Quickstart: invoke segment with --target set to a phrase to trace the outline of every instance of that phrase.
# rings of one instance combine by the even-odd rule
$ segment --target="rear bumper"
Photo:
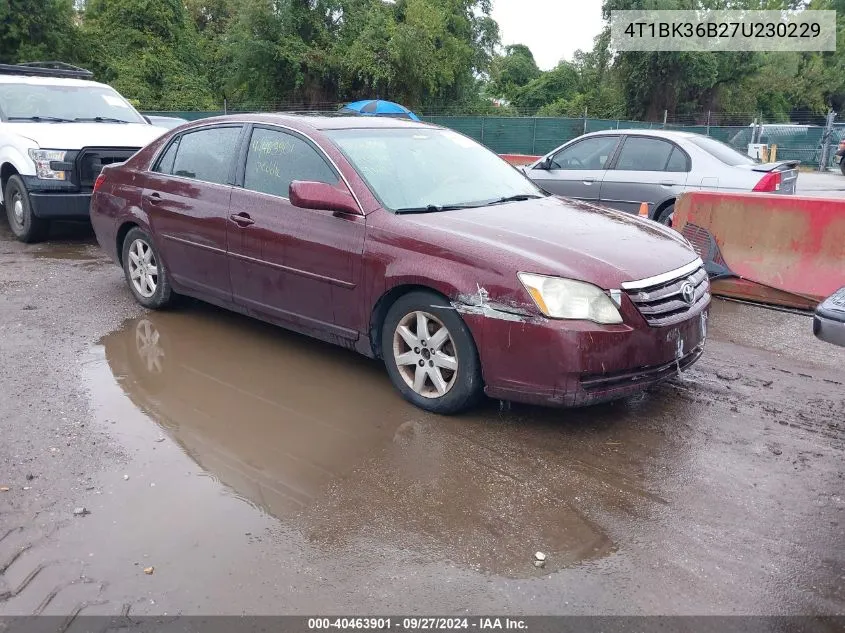
[[[706,338],[708,303],[681,322],[667,327],[651,327],[646,324],[605,326],[577,321],[538,320],[531,322],[516,322],[475,315],[463,315],[478,345],[486,392],[491,398],[548,406],[576,407],[600,403],[634,395],[692,366],[702,356]]]
[[[827,318],[818,314],[814,316],[813,331],[816,337],[823,341],[840,346],[845,347],[845,322]]]
[[[44,219],[84,220],[89,218],[89,210],[91,197],[91,193],[41,192],[30,192],[29,196],[34,216]]]

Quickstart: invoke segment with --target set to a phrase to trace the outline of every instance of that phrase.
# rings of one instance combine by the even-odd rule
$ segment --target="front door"
[[[620,137],[616,135],[603,135],[588,138],[569,144],[550,157],[547,169],[528,169],[527,176],[541,187],[553,194],[594,202],[599,200],[601,186],[605,173],[606,165],[612,156]]]
[[[175,138],[162,155],[148,178],[143,193],[143,205],[154,233],[159,237],[158,246],[172,278],[176,284],[210,298],[227,302],[231,300],[231,290],[226,252],[227,225],[237,142],[242,130],[241,126],[206,128],[189,132]]]
[[[341,187],[346,186],[321,152],[308,140],[294,132],[271,127],[254,126],[248,144],[240,187],[233,189],[228,226],[229,246],[229,266],[235,302],[254,312],[290,322],[302,329],[354,340],[361,326],[358,301],[365,231],[365,216],[293,207],[289,199],[289,184],[295,180],[324,182]]]

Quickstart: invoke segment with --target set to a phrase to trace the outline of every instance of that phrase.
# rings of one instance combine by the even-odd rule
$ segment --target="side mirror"
[[[289,200],[296,207],[308,209],[325,210],[356,215],[360,215],[361,211],[355,199],[343,184],[335,185],[310,181],[292,181],[289,190]]]
[[[551,166],[551,157],[546,157],[537,163],[532,169],[545,170],[550,170]]]
[[[150,118],[146,115],[142,115],[143,119],[149,124],[152,124],[152,122]]]

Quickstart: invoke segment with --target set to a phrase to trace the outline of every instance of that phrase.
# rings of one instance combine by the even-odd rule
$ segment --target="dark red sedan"
[[[163,136],[122,164],[105,168],[96,183],[90,215],[100,244],[123,268],[131,292],[142,306],[162,309],[178,295],[188,295],[383,359],[395,387],[412,403],[440,414],[469,408],[483,394],[506,400],[573,407],[630,395],[693,364],[703,352],[710,295],[706,271],[688,243],[672,230],[630,215],[548,195],[489,150],[453,131],[421,123],[382,118],[245,115],[202,120]]]

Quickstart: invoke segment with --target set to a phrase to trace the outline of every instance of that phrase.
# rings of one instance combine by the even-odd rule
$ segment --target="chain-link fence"
[[[728,144],[744,153],[750,152],[750,145],[766,146],[768,158],[798,160],[806,167],[827,169],[834,166],[836,146],[845,136],[845,124],[837,124],[831,115],[825,124],[811,123],[767,123],[759,113],[704,113],[679,117],[672,121],[648,122],[617,119],[515,116],[511,112],[503,116],[488,116],[440,114],[435,110],[422,113],[420,119],[456,130],[484,144],[497,153],[542,155],[585,133],[605,130],[628,129],[660,129],[684,131],[706,135]],[[286,104],[264,104],[249,108],[229,108],[213,111],[174,111],[145,113],[194,120],[226,113],[247,112],[335,112],[338,106],[334,104],[299,106]],[[805,120],[819,120],[816,116],[807,116]],[[824,139],[827,139],[827,152],[823,151]],[[733,123],[729,125],[714,123],[726,121]]]

